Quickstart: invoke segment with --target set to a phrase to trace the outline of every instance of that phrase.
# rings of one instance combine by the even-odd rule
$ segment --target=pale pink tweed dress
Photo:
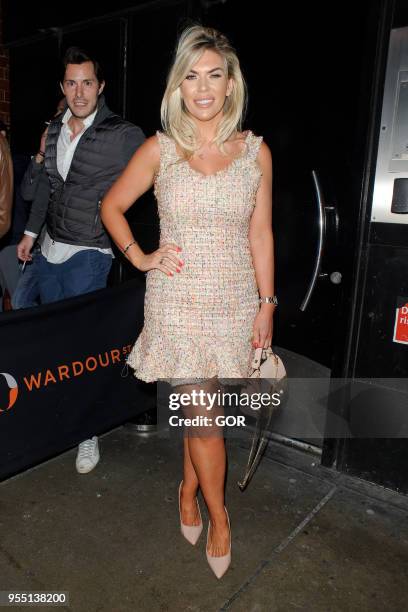
[[[156,269],[147,272],[144,317],[144,326],[128,358],[128,363],[133,369],[136,377],[146,382],[174,379],[173,384],[217,377],[221,379],[248,377],[253,354],[252,341],[254,319],[259,309],[259,297],[248,237],[249,223],[254,207],[261,176],[261,170],[256,160],[262,139],[248,131],[245,140],[247,145],[244,152],[224,169],[208,177],[190,167],[188,161],[181,161],[176,151],[175,142],[163,133],[157,132],[160,146],[160,167],[154,183],[160,220],[160,245],[170,242],[181,247],[180,257],[184,263],[180,272],[171,277]]]

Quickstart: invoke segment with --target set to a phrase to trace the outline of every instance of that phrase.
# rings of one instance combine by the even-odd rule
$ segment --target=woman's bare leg
[[[184,463],[184,473],[190,483],[186,490],[187,495],[182,497],[182,506],[186,502],[187,512],[190,506],[190,512],[194,507],[194,499],[196,491],[195,481],[193,476],[192,467],[208,509],[211,524],[208,551],[211,556],[222,556],[228,553],[229,545],[229,528],[224,506],[224,495],[226,464],[226,452],[222,428],[213,424],[213,427],[190,428],[185,439]],[[193,417],[197,415],[209,416],[214,421],[216,416],[222,413],[222,408],[216,405],[208,413],[203,406],[189,408],[185,415]],[[207,392],[216,392],[220,387],[217,381],[209,381],[203,385],[197,386],[190,385],[183,387],[182,393],[189,392],[193,389],[202,389]],[[184,516],[184,506],[181,514]]]
[[[198,511],[196,498],[198,490],[199,484],[198,478],[191,460],[188,442],[188,438],[184,437],[184,451],[183,474],[183,485],[181,491],[181,512],[183,525],[200,525],[200,516]]]

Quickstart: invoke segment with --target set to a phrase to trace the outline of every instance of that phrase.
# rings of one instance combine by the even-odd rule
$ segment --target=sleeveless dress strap
[[[247,137],[248,150],[247,153],[247,159],[252,161],[256,161],[263,138],[262,136],[256,136],[250,131]]]
[[[160,167],[159,174],[166,170],[170,163],[174,163],[177,159],[175,145],[172,139],[163,132],[157,131],[156,134],[159,143],[160,151]]]

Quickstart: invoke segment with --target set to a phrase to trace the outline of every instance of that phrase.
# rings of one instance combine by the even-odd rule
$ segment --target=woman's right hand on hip
[[[150,254],[145,254],[138,266],[140,270],[145,272],[153,269],[157,269],[169,276],[173,276],[175,272],[180,272],[184,262],[175,253],[181,252],[181,248],[173,243],[166,243]]]

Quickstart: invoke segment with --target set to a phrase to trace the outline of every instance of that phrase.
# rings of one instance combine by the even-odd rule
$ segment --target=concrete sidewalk
[[[181,471],[181,450],[174,442],[156,437],[141,438],[125,427],[109,433],[100,440],[101,462],[91,474],[81,476],[74,471],[75,449],[3,483],[0,488],[0,590],[33,591],[69,591],[70,601],[63,609],[77,612],[172,611],[206,611],[284,612],[288,611],[323,612],[402,611],[408,608],[408,498],[347,478],[318,466],[318,460],[308,455],[272,444],[247,491],[241,494],[236,484],[243,472],[247,454],[238,441],[229,441],[229,476],[227,490],[227,504],[231,515],[233,560],[229,572],[219,582],[213,575],[205,559],[205,529],[196,547],[190,546],[179,534],[177,492]]]

